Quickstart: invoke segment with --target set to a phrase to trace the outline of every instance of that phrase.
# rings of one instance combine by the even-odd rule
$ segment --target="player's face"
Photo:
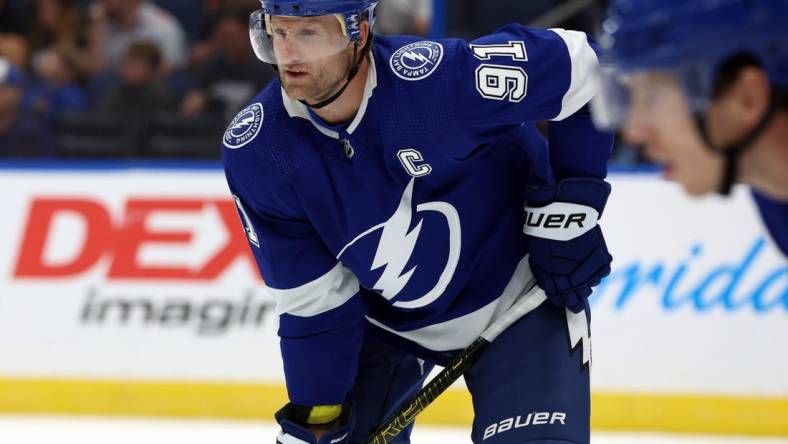
[[[342,33],[339,21],[333,16],[303,17],[295,18],[274,16],[272,20],[273,40],[281,82],[287,94],[293,99],[314,102],[322,101],[340,89],[346,78],[353,56],[353,47]]]
[[[673,76],[663,73],[637,73],[628,78],[631,103],[623,133],[625,140],[631,144],[642,146],[648,158],[664,167],[664,176],[681,184],[687,192],[693,195],[699,195],[713,192],[718,189],[722,180],[723,158],[705,145],[678,83]]]

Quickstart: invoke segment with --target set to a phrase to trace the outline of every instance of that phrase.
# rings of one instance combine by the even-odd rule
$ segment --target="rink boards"
[[[267,419],[285,400],[273,304],[254,265],[220,169],[210,165],[186,168],[158,165],[130,168],[116,164],[30,166],[19,163],[0,165],[0,194],[4,206],[0,255],[0,411],[226,417]],[[599,429],[684,431],[788,435],[788,275],[788,266],[762,228],[747,190],[738,189],[732,199],[689,200],[680,190],[653,174],[620,172],[611,175],[614,191],[602,221],[615,260],[612,274],[593,295],[593,425]],[[434,424],[470,424],[468,395],[459,386],[425,414],[421,421]]]

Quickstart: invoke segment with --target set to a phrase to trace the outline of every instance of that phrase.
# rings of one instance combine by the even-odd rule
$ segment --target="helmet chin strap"
[[[700,132],[702,138],[706,146],[713,151],[722,155],[724,159],[723,172],[723,177],[717,192],[724,196],[730,195],[733,186],[737,181],[739,173],[740,161],[743,154],[752,147],[756,138],[761,135],[771,121],[776,109],[773,95],[770,99],[768,107],[758,124],[741,139],[725,146],[719,147],[712,144],[709,137],[705,118],[700,111],[695,113],[696,124]]]
[[[301,103],[314,109],[320,109],[329,105],[338,99],[346,90],[352,81],[358,73],[362,60],[368,52],[373,36],[371,31],[364,46],[361,50],[359,58],[358,42],[354,42],[353,57],[353,61],[347,75],[345,84],[332,96],[316,104],[310,104],[304,100],[300,100]]]

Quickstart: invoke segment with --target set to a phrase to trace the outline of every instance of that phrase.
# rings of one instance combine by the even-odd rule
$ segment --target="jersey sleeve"
[[[452,48],[450,69],[455,72],[449,95],[458,125],[468,139],[475,144],[488,142],[523,123],[548,120],[561,121],[574,114],[590,101],[597,88],[593,78],[598,62],[594,46],[585,33],[560,29],[531,29],[515,23],[499,29],[494,33],[468,43],[461,42]]]
[[[283,193],[264,190],[256,183],[253,194],[225,167],[227,180],[254,255],[266,285],[276,304],[276,312],[279,317],[279,336],[288,393],[291,402],[305,406],[342,404],[355,380],[362,338],[366,308],[359,293],[359,282],[351,271],[343,266],[329,251],[309,221],[287,207],[288,202],[281,202]]]
[[[548,132],[549,157],[556,182],[573,177],[589,177],[599,179],[605,179],[608,171],[607,165],[613,150],[614,140],[614,134],[600,131],[594,125],[589,107],[586,105],[570,116],[563,120],[550,122]]]
[[[501,28],[492,34],[455,48],[456,83],[455,94],[451,94],[458,126],[473,146],[490,141],[526,122],[549,120],[549,155],[556,182],[571,177],[584,177],[605,178],[613,143],[613,134],[599,132],[593,124],[587,104],[598,89],[593,76],[598,64],[595,45],[585,33],[560,29],[532,29],[515,24]]]

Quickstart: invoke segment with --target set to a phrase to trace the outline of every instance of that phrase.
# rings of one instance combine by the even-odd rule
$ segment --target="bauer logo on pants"
[[[439,43],[428,41],[421,41],[404,46],[395,52],[390,59],[390,64],[391,68],[397,76],[405,80],[413,81],[425,79],[431,75],[441,63],[443,55],[443,46]]]
[[[225,133],[223,138],[225,146],[231,149],[237,149],[243,147],[256,137],[259,131],[262,126],[264,114],[262,104],[258,103],[254,103],[238,113],[229,126]]]

